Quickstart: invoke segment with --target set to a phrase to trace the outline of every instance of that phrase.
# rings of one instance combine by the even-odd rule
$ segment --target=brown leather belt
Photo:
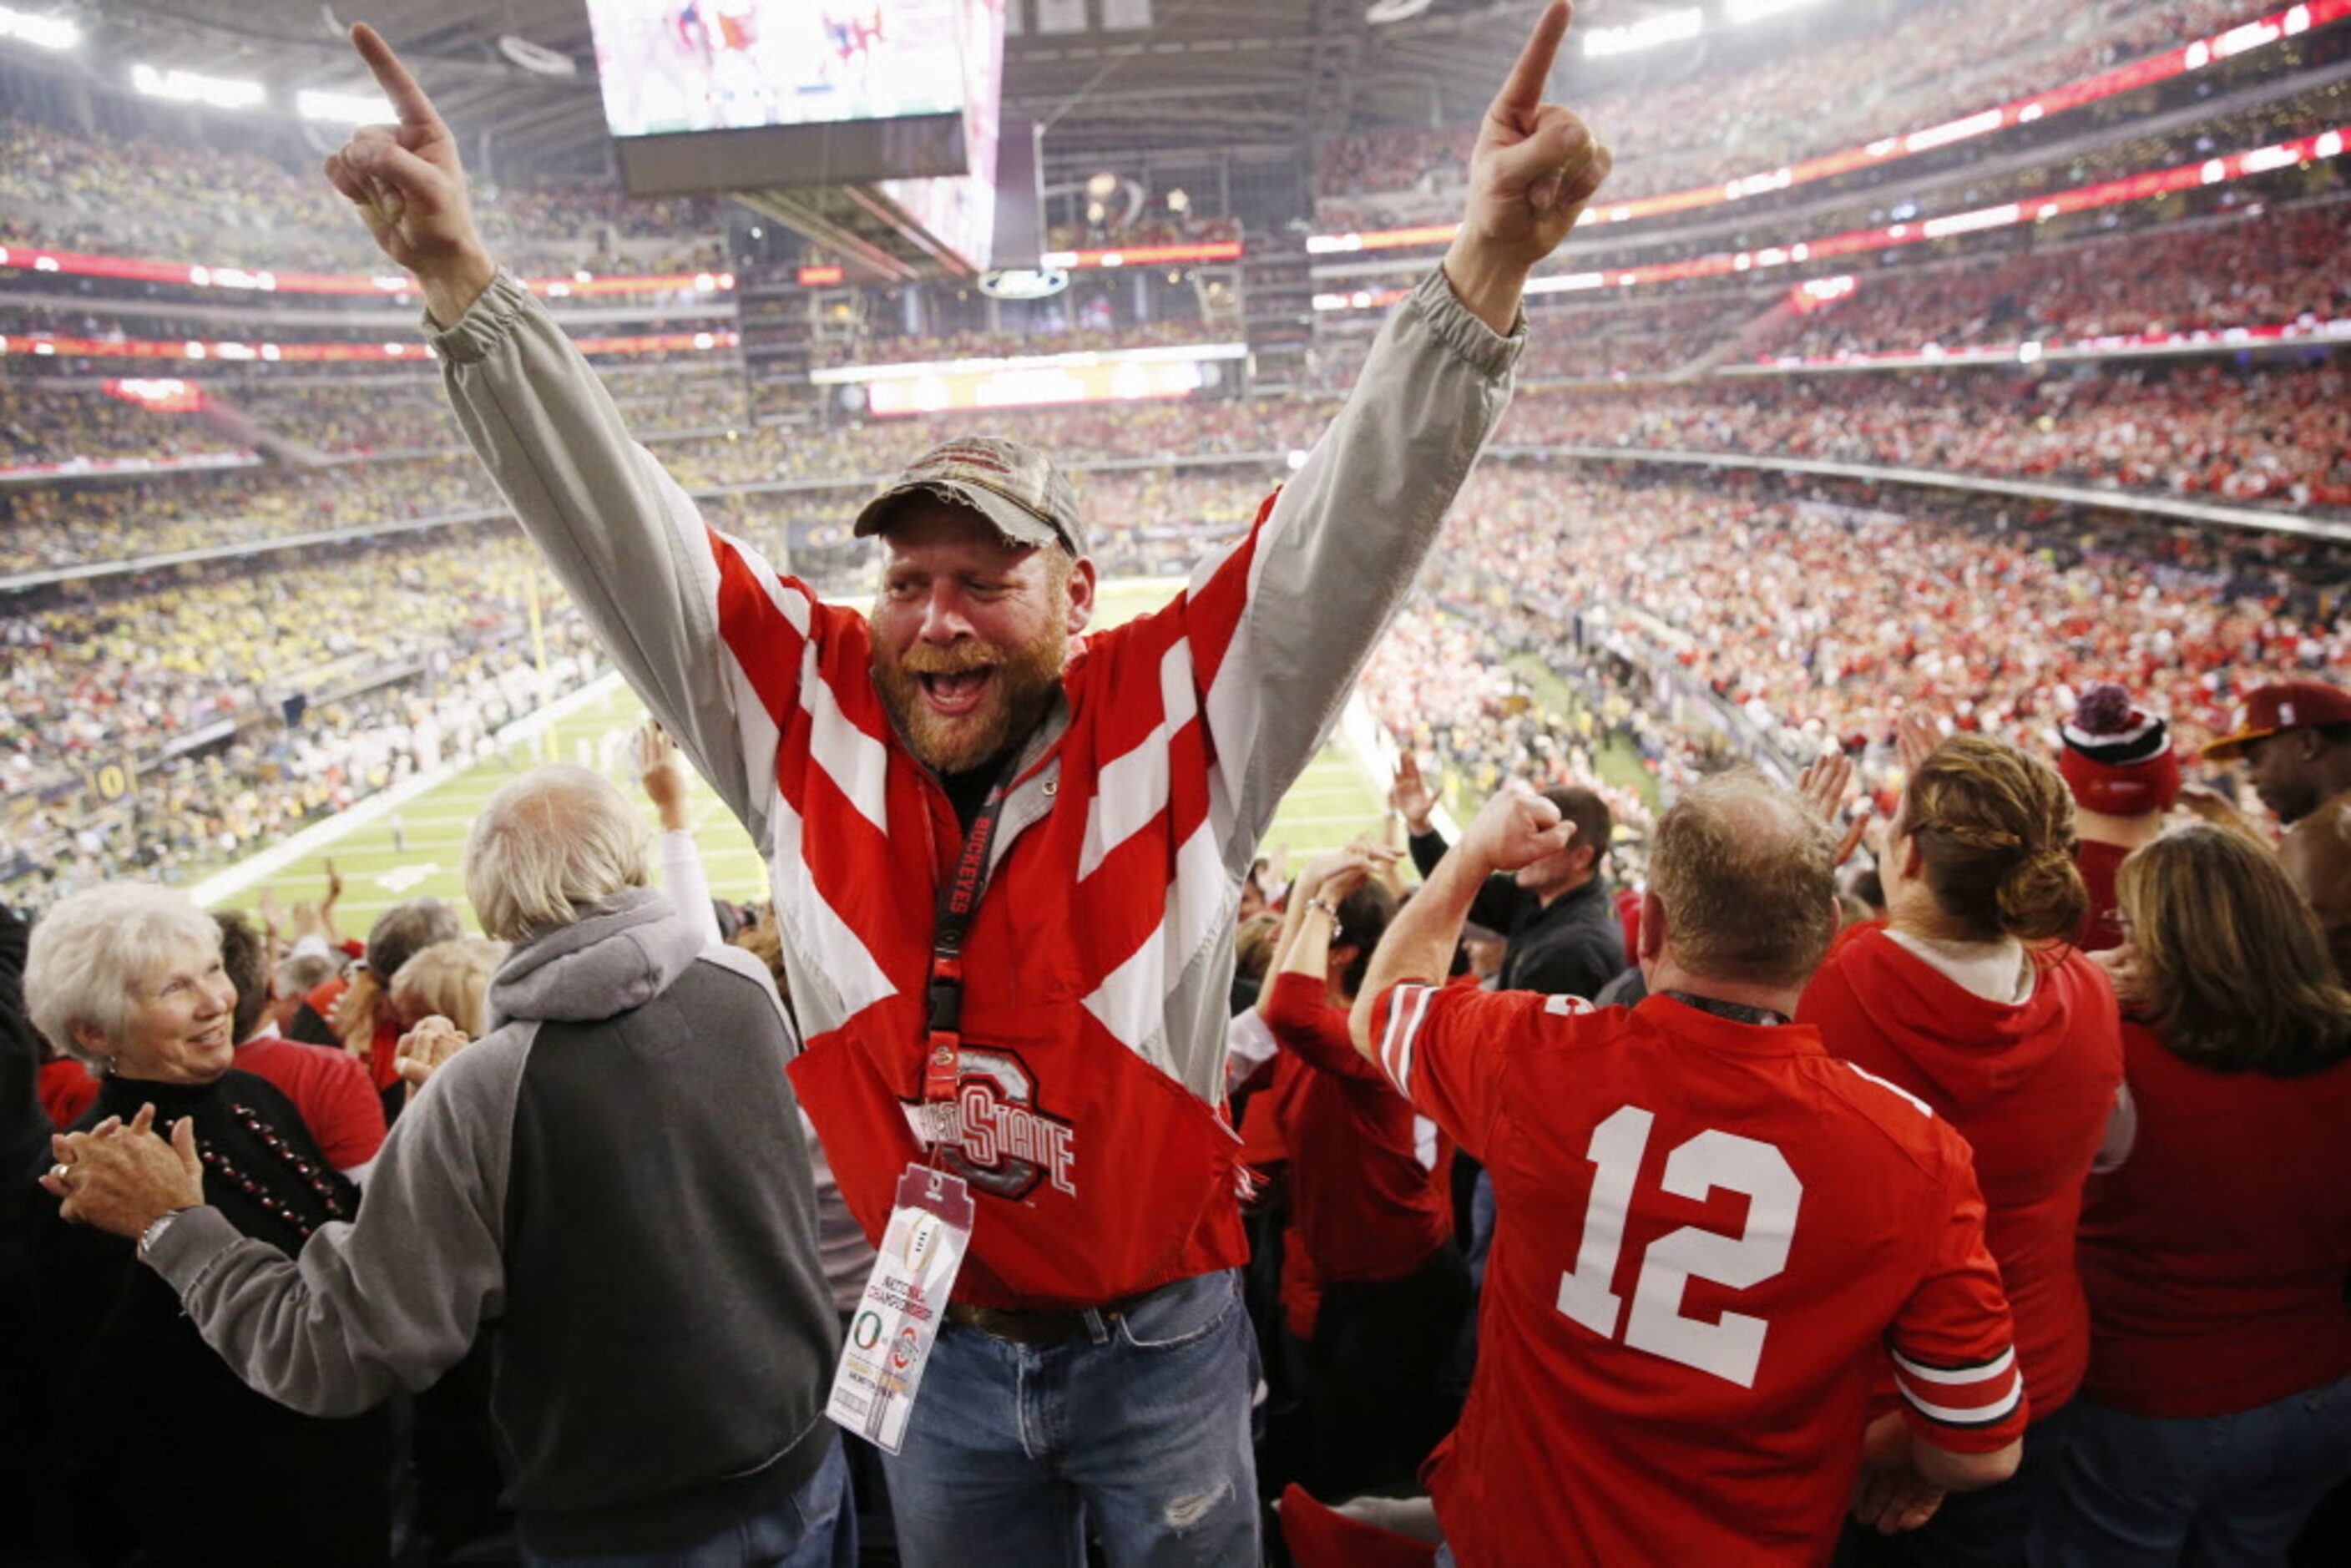
[[[1021,1310],[990,1308],[951,1300],[946,1312],[948,1320],[1007,1342],[1030,1347],[1050,1346],[1090,1334],[1085,1309]],[[1092,1310],[1106,1322],[1114,1322],[1155,1292],[1147,1291],[1123,1298]]]

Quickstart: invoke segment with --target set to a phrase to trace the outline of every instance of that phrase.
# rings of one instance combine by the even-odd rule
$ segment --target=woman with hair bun
[[[2110,960],[2126,1015],[2123,1036],[2136,1124],[2131,1147],[2088,1183],[2081,1230],[2081,1268],[2092,1313],[2092,1353],[2063,1481],[2032,1539],[2035,1563],[2283,1563],[2319,1500],[2351,1475],[2351,1310],[2343,1296],[2351,1249],[2351,995],[2332,969],[2322,927],[2274,855],[2244,836],[2198,823],[2168,831],[2125,861],[2117,883],[2129,943]]]
[[[1922,1531],[1853,1544],[1872,1560],[1945,1563],[2017,1563],[2032,1514],[2052,1488],[2069,1426],[2067,1410],[2088,1361],[2089,1316],[2074,1260],[2084,1183],[2106,1132],[2124,1077],[2118,1008],[2105,971],[2070,946],[2088,903],[2074,861],[2074,801],[2057,771],[2011,747],[1980,736],[1959,735],[1917,759],[1887,831],[1880,863],[1888,922],[1840,944],[1816,974],[1800,1002],[1799,1020],[1819,1027],[1829,1052],[1921,1100],[1970,1141],[1987,1208],[1986,1238],[2008,1290],[2016,1326],[2016,1353],[2033,1417],[2018,1475],[1995,1488],[1948,1499]]]

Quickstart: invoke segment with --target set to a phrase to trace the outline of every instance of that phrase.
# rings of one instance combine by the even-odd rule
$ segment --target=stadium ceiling
[[[1314,137],[1357,122],[1422,124],[1472,116],[1490,93],[1538,8],[1533,0],[1436,0],[1424,11],[1385,26],[1366,20],[1367,0],[1149,0],[1149,29],[1104,30],[1106,10],[1133,15],[1137,0],[1083,0],[1084,30],[1040,34],[1040,0],[1012,0],[1025,26],[1007,41],[1006,112],[1049,125],[1046,157],[1054,168],[1159,152],[1298,148]],[[91,63],[142,59],[204,73],[348,91],[367,85],[342,37],[342,25],[364,19],[384,33],[426,85],[471,152],[486,133],[494,164],[511,172],[578,172],[604,166],[605,141],[583,0],[84,0],[75,9],[92,28]],[[577,74],[553,77],[528,68],[499,47],[507,37],[576,62]],[[1637,0],[1586,0],[1585,12],[1643,10]]]

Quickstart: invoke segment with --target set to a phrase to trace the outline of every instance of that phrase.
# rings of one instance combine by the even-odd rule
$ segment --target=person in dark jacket
[[[770,980],[749,955],[713,946],[648,883],[647,833],[614,787],[585,768],[539,768],[501,789],[474,825],[465,857],[467,894],[486,933],[517,944],[490,988],[490,1034],[470,1045],[448,1023],[426,1020],[401,1041],[404,1077],[427,1080],[378,1155],[358,1221],[324,1227],[294,1259],[238,1236],[212,1207],[184,1126],[171,1142],[129,1130],[73,1140],[47,1183],[70,1218],[142,1240],[141,1254],[238,1377],[293,1408],[324,1416],[369,1407],[397,1387],[427,1387],[495,1323],[493,1415],[507,1443],[509,1495],[528,1559],[676,1553],[697,1561],[838,1564],[855,1560],[844,1461],[824,1408],[838,1327],[817,1257],[814,1204],[800,1121],[784,1067],[798,1044]]]
[[[39,1037],[23,1009],[22,980],[30,928],[15,911],[0,904],[0,1323],[31,1323],[37,1304],[33,1239],[39,1204],[31,1178],[44,1162],[51,1126],[36,1092],[44,1053]],[[30,1520],[33,1516],[31,1423],[0,1421],[0,1519]],[[36,1396],[37,1359],[32,1336],[21,1333],[0,1335],[0,1408],[28,1409]]]
[[[1593,998],[1626,967],[1624,934],[1610,890],[1601,873],[1614,832],[1613,814],[1604,800],[1589,789],[1567,785],[1541,792],[1576,830],[1567,848],[1511,873],[1495,874],[1482,887],[1468,919],[1501,934],[1508,942],[1495,988]],[[1408,752],[1399,763],[1392,799],[1410,831],[1409,845],[1416,866],[1425,879],[1442,860],[1449,846],[1430,821],[1437,798],[1420,776],[1417,759]]]

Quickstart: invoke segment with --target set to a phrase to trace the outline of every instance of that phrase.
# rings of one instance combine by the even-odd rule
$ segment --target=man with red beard
[[[1611,162],[1576,116],[1541,99],[1570,13],[1554,0],[1489,112],[1470,163],[1465,219],[1447,256],[1392,316],[1335,423],[1244,538],[1210,555],[1165,610],[1082,642],[1096,583],[1073,494],[1048,457],[1010,441],[952,441],[913,464],[858,519],[883,541],[883,591],[868,615],[836,608],[702,520],[690,499],[628,434],[593,373],[525,287],[494,265],[471,221],[455,138],[385,44],[364,27],[353,36],[402,121],[359,131],[326,169],[392,259],[418,274],[445,381],[469,440],[632,685],[758,841],[768,859],[793,1000],[808,1046],[790,1070],[854,1214],[878,1240],[903,1175],[929,1164],[967,1184],[975,1212],[967,1249],[889,1477],[900,1551],[909,1563],[1082,1563],[1090,1530],[1113,1563],[1257,1561],[1249,1329],[1232,1271],[1245,1259],[1238,1142],[1220,1113],[1234,909],[1262,831],[1329,728],[1509,398],[1528,274],[1562,242]]]

